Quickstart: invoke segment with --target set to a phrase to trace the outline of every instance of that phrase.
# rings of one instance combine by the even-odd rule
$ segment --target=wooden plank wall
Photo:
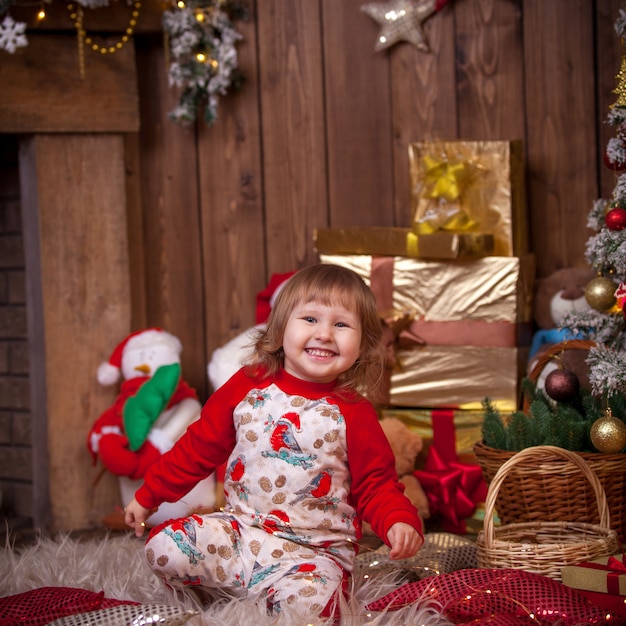
[[[360,9],[365,0],[259,0],[251,3],[251,21],[236,23],[244,38],[239,45],[240,66],[248,79],[239,93],[221,98],[217,125],[180,128],[166,118],[176,99],[164,76],[164,55],[160,38],[137,38],[142,123],[137,160],[143,228],[131,231],[131,249],[144,249],[144,262],[133,267],[133,284],[146,295],[134,310],[134,326],[163,325],[180,336],[185,347],[182,367],[203,396],[209,392],[204,369],[213,350],[254,323],[255,297],[272,273],[293,270],[316,261],[312,238],[315,227],[351,225],[409,225],[410,215],[407,147],[410,142],[429,138],[501,140],[523,138],[526,153],[528,216],[531,243],[540,277],[568,265],[586,265],[583,248],[587,239],[586,218],[594,198],[611,193],[615,176],[601,165],[601,154],[612,131],[603,124],[611,104],[622,47],[612,27],[622,2],[606,0],[453,0],[423,25],[431,49],[428,54],[402,42],[385,52],[373,52],[380,26]]]

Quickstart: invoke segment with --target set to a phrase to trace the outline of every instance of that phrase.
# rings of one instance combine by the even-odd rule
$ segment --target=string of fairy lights
[[[203,110],[205,122],[210,126],[216,121],[219,97],[242,84],[243,76],[239,70],[236,45],[243,37],[235,28],[234,21],[248,19],[245,4],[235,0],[173,0],[171,5],[164,10],[162,20],[170,86],[178,89],[180,93],[178,105],[169,113],[170,118],[183,125],[192,124]],[[130,16],[124,31],[111,43],[111,37],[100,36],[87,32],[88,10],[108,6],[109,0],[69,0],[65,5],[77,35],[79,77],[84,80],[87,69],[85,57],[86,50],[101,55],[111,55],[120,51],[133,37],[141,12],[141,0],[129,0]],[[28,23],[15,21],[9,12],[10,7],[18,4],[19,0],[0,0],[0,49],[12,54],[18,49],[28,45],[27,31]],[[37,6],[35,26],[47,18],[45,5],[42,0]]]

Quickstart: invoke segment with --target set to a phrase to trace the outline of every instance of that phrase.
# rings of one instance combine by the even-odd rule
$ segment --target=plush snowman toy
[[[95,465],[98,457],[106,469],[119,477],[121,495],[124,506],[131,501],[147,469],[172,447],[191,423],[198,419],[202,408],[195,391],[181,377],[180,355],[183,348],[178,338],[159,328],[149,328],[130,335],[115,348],[108,362],[102,363],[98,369],[98,381],[103,385],[113,385],[122,376],[123,380],[115,403],[101,414],[89,432],[87,445]],[[187,494],[177,502],[163,504],[148,520],[152,527],[168,519],[184,517],[196,510],[211,508],[215,505],[215,479],[213,475],[201,481]]]

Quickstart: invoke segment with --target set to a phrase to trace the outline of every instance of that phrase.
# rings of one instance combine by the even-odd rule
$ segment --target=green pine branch
[[[614,416],[626,421],[626,396],[616,394],[604,401],[582,387],[577,396],[567,402],[555,402],[548,397],[544,390],[536,388],[536,384],[526,377],[522,382],[522,390],[529,406],[528,413],[517,410],[504,418],[487,397],[484,401],[483,441],[487,446],[497,449],[517,452],[528,447],[538,445],[554,445],[571,451],[584,452],[598,452],[591,443],[590,431],[594,422],[604,415],[607,405]]]

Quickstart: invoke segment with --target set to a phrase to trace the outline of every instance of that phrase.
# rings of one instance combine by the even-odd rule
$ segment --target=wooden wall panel
[[[596,144],[596,127],[589,121],[596,118],[593,54],[593,4],[587,0],[526,0],[523,4],[527,112],[528,198],[531,209],[531,247],[537,254],[537,266],[539,275],[546,275],[559,268],[575,265],[587,266],[583,257],[584,247],[589,235],[586,226],[586,217],[590,203],[597,193]]]
[[[46,2],[44,6],[46,14],[46,18],[40,22],[35,16],[40,6],[27,2],[11,5],[10,15],[18,22],[26,22],[29,35],[31,30],[35,32],[70,31],[76,36],[73,23],[71,19],[67,4],[62,2]],[[133,7],[126,2],[111,2],[106,6],[102,2],[100,7],[88,8],[84,7],[84,26],[89,34],[116,33],[124,34],[128,27]],[[138,19],[134,29],[134,33],[161,32],[162,26],[162,15],[165,4],[160,0],[142,0]]]
[[[325,102],[327,122],[328,183],[330,216],[329,223],[333,226],[353,225],[357,219],[359,225],[393,226],[393,147],[391,133],[390,76],[388,55],[374,52],[374,45],[380,31],[379,24],[360,10],[362,0],[322,0],[324,48]]]
[[[320,4],[309,0],[281,0],[273,3],[258,2],[259,72],[261,115],[261,130],[263,138],[263,164],[266,244],[269,273],[285,272],[311,264],[315,259],[312,243],[314,228],[328,224],[328,193],[325,133],[323,69]]]
[[[147,292],[146,285],[147,277],[146,266],[145,243],[143,224],[143,204],[141,158],[141,147],[139,133],[129,133],[124,136],[124,152],[126,179],[127,218],[127,229],[132,242],[129,246],[129,275],[131,306],[131,329],[138,329],[148,327],[147,306]]]
[[[509,140],[524,139],[525,125],[524,86],[524,74],[522,49],[522,22],[519,7],[513,2],[498,0],[476,0],[472,2],[460,2],[455,5],[458,70],[457,74],[459,107],[459,137],[464,139]]]
[[[84,78],[80,76],[78,47],[75,35],[29,34],[29,44],[12,55],[1,49],[2,58],[0,65],[0,132],[13,133],[60,132],[133,132],[139,129],[138,98],[134,49],[132,41],[113,55],[96,54],[89,49],[84,50],[85,67]]]
[[[181,127],[167,118],[177,102],[177,93],[168,87],[165,57],[161,46],[138,50],[141,67],[139,86],[143,93],[150,93],[151,97],[142,99],[140,143],[142,207],[135,209],[143,213],[140,227],[137,218],[130,224],[140,229],[132,234],[131,249],[135,243],[144,249],[146,278],[146,325],[164,328],[182,340],[183,352],[181,356],[183,377],[204,397],[208,394],[205,370],[207,356],[202,348],[205,344],[204,325],[204,297],[198,185],[198,160],[194,127]]]
[[[597,0],[596,21],[596,53],[595,74],[597,81],[598,121],[598,159],[600,163],[609,139],[615,136],[615,128],[605,123],[611,107],[615,102],[618,96],[613,92],[617,85],[616,76],[620,68],[621,57],[624,53],[624,47],[614,29],[615,22],[619,14],[619,10],[626,8],[622,0]],[[601,185],[598,197],[610,198],[616,183],[617,174],[606,167],[600,166]]]
[[[55,529],[82,528],[99,524],[103,515],[109,513],[120,498],[116,480],[109,474],[94,488],[91,482],[97,474],[86,448],[86,438],[93,421],[115,400],[116,390],[102,387],[96,381],[97,366],[112,352],[111,337],[125,337],[130,329],[130,311],[123,146],[123,138],[118,135],[58,135],[32,137],[20,145],[20,173],[29,296],[29,334],[33,407],[34,448],[40,481],[43,473],[49,495],[50,510],[39,512],[38,526],[50,522]],[[35,509],[41,509],[43,488],[40,483],[35,487],[39,494]]]
[[[261,155],[256,45],[256,19],[253,13],[251,21],[236,24],[244,39],[238,46],[239,65],[246,78],[242,91],[220,99],[217,123],[211,128],[199,122],[198,154],[202,240],[204,308],[195,311],[195,324],[205,324],[207,360],[214,349],[254,324],[256,293],[265,287],[267,272],[262,198],[263,186]]]
[[[399,226],[410,224],[412,219],[411,210],[408,146],[413,142],[431,139],[451,140],[458,138],[457,94],[455,68],[455,20],[452,5],[447,5],[442,11],[426,21],[423,26],[429,47],[429,52],[422,51],[407,43],[399,44],[388,53],[391,67],[391,86],[394,181],[394,225]]]

